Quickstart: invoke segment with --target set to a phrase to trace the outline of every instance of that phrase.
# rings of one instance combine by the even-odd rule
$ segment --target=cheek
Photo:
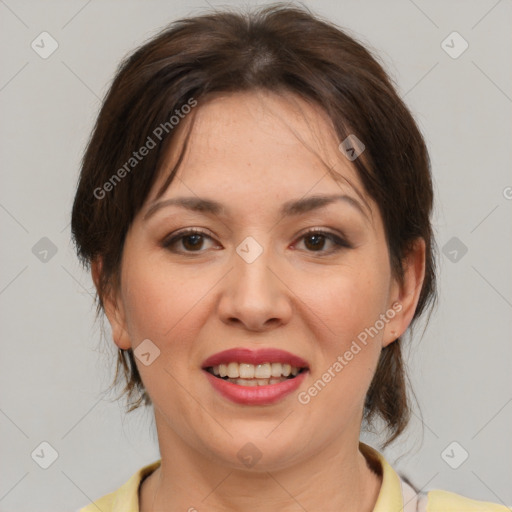
[[[190,276],[179,278],[175,272],[168,276],[155,267],[131,272],[129,280],[130,286],[129,291],[125,295],[125,302],[127,309],[127,321],[128,329],[133,341],[146,338],[154,339],[157,344],[162,344],[167,340],[173,338],[187,325],[188,318],[199,304],[209,287],[204,278],[194,279]]]
[[[171,277],[156,266],[149,265],[136,269],[132,267],[124,296],[126,311],[126,322],[128,333],[135,351],[137,346],[144,340],[149,339],[158,348],[158,355],[149,365],[145,365],[142,359],[136,361],[141,378],[156,408],[182,411],[195,411],[198,415],[197,405],[186,392],[182,394],[179,382],[185,381],[190,373],[193,358],[189,354],[193,348],[202,324],[198,314],[201,309],[201,299],[209,288],[204,278],[197,278],[197,283],[189,277],[176,278],[176,272]]]
[[[321,281],[316,281],[314,285],[309,281],[304,282],[300,294],[303,302],[310,311],[309,317],[313,313],[319,319],[316,323],[319,329],[323,330],[324,334],[320,339],[330,340],[334,348],[341,348],[353,338],[366,329],[374,325],[380,314],[384,312],[388,297],[388,282],[385,272],[378,273],[370,267],[346,268],[336,271],[323,279],[323,286],[319,286]]]
[[[139,258],[138,261],[145,261],[143,265],[127,265],[127,275],[124,299],[126,310],[126,323],[129,336],[134,347],[146,339],[151,340],[158,348],[160,352],[158,358],[149,366],[142,365],[137,361],[140,374],[150,394],[155,395],[161,386],[176,385],[166,372],[166,370],[181,380],[187,379],[191,371],[197,371],[197,361],[201,360],[201,345],[199,341],[205,324],[215,312],[213,302],[215,287],[219,280],[218,273],[201,271],[190,267],[177,270],[166,262],[148,258]]]
[[[303,399],[311,399],[321,409],[337,410],[345,414],[351,411],[355,414],[359,411],[373,376],[381,350],[382,329],[375,330],[376,323],[387,306],[389,280],[385,266],[371,265],[363,265],[350,268],[346,267],[325,279],[323,287],[316,287],[312,290],[310,281],[305,282],[301,292],[305,306],[303,310],[310,320],[309,326],[316,341],[315,365],[312,369],[311,387]]]

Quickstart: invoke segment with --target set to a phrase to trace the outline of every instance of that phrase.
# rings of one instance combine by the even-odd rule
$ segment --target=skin
[[[184,196],[214,199],[226,207],[223,215],[192,212],[174,205],[162,208],[143,220],[167,172],[162,172],[127,234],[121,268],[121,286],[103,301],[115,342],[122,349],[134,348],[149,338],[161,352],[149,367],[137,362],[141,377],[153,403],[162,463],[140,486],[140,511],[236,511],[373,511],[382,479],[370,470],[358,446],[364,400],[382,349],[405,331],[414,313],[424,275],[424,244],[420,239],[405,260],[405,278],[401,284],[392,275],[382,219],[377,206],[365,192],[352,163],[338,150],[339,142],[328,117],[318,108],[298,98],[259,91],[215,96],[198,104],[188,149],[176,177],[160,200]],[[274,405],[250,406],[231,403],[214,390],[201,370],[201,363],[212,354],[232,347],[277,347],[298,355],[309,362],[310,373],[298,390]],[[298,402],[297,394],[308,389],[350,346],[353,340],[397,302],[403,307],[307,406]],[[317,210],[285,218],[278,214],[283,202],[321,194],[345,194],[359,203],[359,208],[340,200]],[[263,247],[263,253],[250,265],[236,253],[237,246],[249,235]],[[306,233],[314,227],[346,238],[352,247],[339,247],[322,237],[319,248]],[[206,230],[210,237],[180,240],[165,248],[163,240],[184,227]],[[263,455],[254,467],[246,468],[236,455],[250,441]],[[192,116],[188,116],[181,124],[164,167],[169,170],[183,137],[182,129]],[[92,265],[95,283],[101,270],[101,260]],[[340,178],[335,180],[326,170],[327,163]]]

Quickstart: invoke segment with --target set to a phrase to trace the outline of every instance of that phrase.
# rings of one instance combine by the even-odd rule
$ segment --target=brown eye
[[[202,248],[203,242],[204,242],[202,234],[192,234],[181,237],[183,247],[187,250],[194,251]]]
[[[203,247],[207,241],[213,241],[213,239],[206,233],[196,229],[191,229],[173,235],[162,242],[162,246],[172,252],[179,253],[200,253],[205,251],[208,247]]]
[[[347,241],[334,233],[318,230],[313,230],[302,236],[300,240],[303,241],[305,248],[307,252],[316,252],[321,254],[319,255],[325,255],[336,252],[344,248],[352,248],[351,244]],[[326,248],[326,244],[332,246]]]
[[[322,250],[325,245],[325,236],[321,234],[315,234],[311,235],[308,235],[305,239],[305,245],[308,249],[313,251]]]

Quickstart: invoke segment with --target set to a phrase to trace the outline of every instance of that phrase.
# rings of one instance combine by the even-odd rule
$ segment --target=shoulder
[[[404,507],[404,512],[509,512],[512,510],[505,506],[489,502],[475,500],[455,493],[442,490],[435,490],[418,493],[410,484],[407,479],[400,477],[400,482],[402,491]]]
[[[379,451],[366,444],[360,442],[360,450],[367,459],[370,468],[382,477],[381,488],[373,512],[388,512],[392,511],[413,512],[512,512],[512,509],[500,504],[474,500],[454,493],[442,490],[433,490],[423,493],[414,488],[405,476],[398,474]]]
[[[426,507],[426,512],[510,512],[509,508],[503,505],[487,502],[474,500],[451,492],[440,490],[434,490],[427,493]]]
[[[139,512],[139,502],[138,495],[141,482],[161,465],[161,460],[159,460],[143,467],[133,474],[130,479],[117,490],[104,496],[78,511],[79,512]]]
[[[103,512],[111,512],[113,509],[113,504],[117,491],[106,495],[83,508],[76,512],[98,512],[99,509]]]

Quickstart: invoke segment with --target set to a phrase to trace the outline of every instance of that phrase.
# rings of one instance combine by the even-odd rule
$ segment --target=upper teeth
[[[283,376],[287,378],[290,374],[294,376],[298,374],[299,368],[289,365],[291,364],[273,363],[265,363],[256,365],[245,363],[231,362],[227,364],[221,364],[217,366],[213,366],[213,374],[221,377],[238,378],[245,378],[250,379],[255,378],[264,379],[268,379],[272,377],[278,378]]]

